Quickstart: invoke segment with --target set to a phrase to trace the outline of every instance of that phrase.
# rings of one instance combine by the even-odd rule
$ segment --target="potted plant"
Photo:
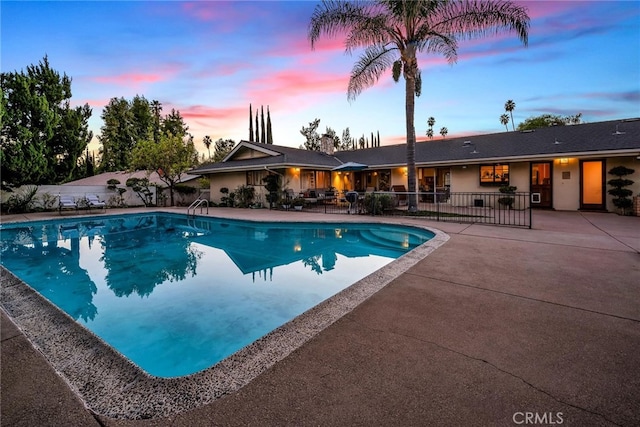
[[[500,193],[508,195],[503,197],[498,198],[498,203],[503,206],[510,210],[511,210],[516,199],[512,196],[508,196],[516,193],[517,187],[511,186],[506,185],[499,188]]]
[[[298,210],[302,210],[303,206],[304,206],[305,202],[304,198],[299,197],[295,197],[291,202],[291,203],[294,207],[294,209]]]
[[[608,171],[608,173],[618,177],[607,182],[612,188],[608,190],[608,194],[614,196],[612,202],[620,211],[621,215],[627,215],[633,206],[633,200],[629,198],[633,195],[633,191],[626,188],[635,182],[624,177],[633,174],[635,170],[622,166],[617,166]]]

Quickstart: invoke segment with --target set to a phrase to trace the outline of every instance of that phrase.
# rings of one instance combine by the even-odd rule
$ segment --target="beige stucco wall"
[[[230,192],[235,190],[239,186],[246,184],[246,174],[243,170],[242,172],[234,172],[214,174],[209,175],[210,187],[210,202],[220,203],[220,199],[223,195],[219,190],[224,187],[228,188]]]
[[[566,164],[562,164],[558,158],[553,161],[552,175],[553,183],[553,208],[557,210],[578,210],[580,206],[580,187],[579,160],[575,158],[568,158]],[[450,166],[451,176],[451,192],[471,192],[486,193],[497,192],[499,187],[481,186],[479,182],[479,165]],[[210,181],[211,200],[219,204],[221,195],[220,188],[226,187],[233,191],[239,186],[246,184],[246,172],[235,172],[209,175]],[[510,169],[510,185],[516,186],[519,192],[530,192],[530,161],[509,163]],[[616,166],[622,165],[635,170],[635,173],[627,178],[635,182],[630,188],[635,196],[640,194],[640,160],[630,157],[608,159],[605,166],[607,171]],[[301,172],[289,167],[286,172],[283,182],[285,188],[290,188],[296,193],[305,190],[301,185]],[[332,185],[340,191],[354,188],[353,173],[332,173]],[[404,185],[408,189],[406,172],[404,167],[391,169],[391,185]],[[265,200],[263,186],[256,186],[256,194],[261,202]],[[611,201],[612,197],[606,194],[607,210],[615,211],[615,207]],[[606,181],[615,177],[607,173]],[[562,172],[569,172],[564,177]]]
[[[552,175],[553,208],[557,210],[578,210],[580,206],[580,162],[578,158],[568,158],[566,163],[562,164],[559,158],[553,160]],[[487,187],[479,185],[479,165],[467,165],[467,167],[459,166],[452,166],[451,192],[491,192],[498,191],[498,187]],[[628,188],[636,195],[640,194],[640,161],[634,157],[608,158],[605,167],[607,172],[605,182],[616,177],[608,174],[609,169],[621,165],[635,170],[634,174],[627,177],[635,183]],[[510,185],[518,187],[518,191],[530,192],[530,162],[515,162],[510,164]],[[606,194],[606,209],[614,212],[616,209],[612,202],[613,197]],[[605,191],[611,188],[605,184]]]
[[[240,172],[232,172],[213,174],[208,175],[210,183],[210,201],[211,201],[219,204],[223,195],[220,191],[221,188],[226,187],[232,192],[241,186],[246,185],[247,181],[247,176],[245,171]],[[301,191],[300,176],[300,172],[290,168],[286,170],[282,183],[283,189],[292,189],[296,195]],[[265,203],[265,196],[266,192],[263,185],[255,185],[255,201]]]
[[[451,167],[451,192],[458,192],[491,193],[498,192],[499,186],[481,186],[479,181],[480,171],[479,173],[480,165],[467,165],[463,166],[455,166]],[[529,190],[529,184],[528,179],[529,167],[529,163],[509,163],[510,185],[517,187],[517,191],[525,192]]]

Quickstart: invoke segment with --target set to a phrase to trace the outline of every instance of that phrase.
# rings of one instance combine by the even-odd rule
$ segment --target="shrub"
[[[629,210],[633,205],[633,201],[628,197],[632,196],[633,192],[625,187],[632,185],[634,181],[622,177],[633,174],[635,170],[622,166],[617,166],[608,171],[608,173],[619,178],[611,179],[607,183],[614,188],[608,190],[608,194],[614,196],[613,203],[616,207],[620,209],[623,215],[627,214]]]
[[[54,210],[56,206],[57,198],[57,196],[55,196],[47,192],[40,194],[40,204],[43,210],[46,211]]]
[[[367,214],[382,214],[386,210],[392,209],[394,206],[394,200],[392,196],[388,194],[384,194],[366,193],[364,197],[364,209]]]
[[[153,206],[153,192],[149,189],[152,185],[147,178],[138,178],[134,177],[128,179],[125,185],[133,190],[140,198],[143,202],[146,207]]]
[[[183,184],[178,184],[174,186],[174,190],[179,194],[184,195],[190,195],[195,193],[199,190],[195,187],[190,186]]]
[[[236,207],[246,208],[250,207],[255,197],[255,189],[253,186],[241,185],[235,190],[236,198]]]
[[[511,196],[506,196],[498,198],[498,203],[503,206],[504,206],[508,209],[512,209],[515,201],[515,198]],[[517,187],[511,186],[506,185],[499,188],[499,192],[505,194],[515,194]]]
[[[6,209],[8,213],[18,213],[27,212],[31,211],[36,200],[37,200],[36,195],[38,188],[37,186],[26,186],[17,193],[10,196],[5,204]]]

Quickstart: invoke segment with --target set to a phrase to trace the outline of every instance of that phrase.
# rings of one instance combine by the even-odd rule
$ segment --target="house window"
[[[265,184],[262,180],[268,173],[268,171],[264,170],[259,170],[255,171],[247,171],[246,174],[246,183],[247,185],[256,186],[264,186]]]
[[[495,164],[497,165],[480,165],[480,184],[483,185],[500,185],[500,186],[509,184],[509,165]]]

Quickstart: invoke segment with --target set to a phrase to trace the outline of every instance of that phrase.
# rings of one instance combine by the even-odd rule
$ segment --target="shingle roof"
[[[640,118],[574,125],[551,127],[522,132],[506,132],[421,142],[416,143],[416,164],[443,163],[451,163],[505,160],[523,158],[550,157],[596,154],[620,151],[637,151],[640,155]],[[400,165],[406,164],[406,144],[335,153],[343,161],[357,161],[371,166]],[[465,141],[471,142],[468,146],[464,146]]]
[[[277,155],[271,156],[237,160],[232,158],[222,162],[205,164],[189,172],[192,173],[204,173],[212,171],[228,171],[238,169],[244,170],[261,169],[265,167],[312,167],[323,168],[328,170],[341,164],[340,160],[333,156],[321,152],[275,145],[269,145],[265,147],[271,151],[278,153]],[[250,148],[255,145],[258,148],[264,148],[264,144],[245,141],[239,142],[245,147]]]
[[[416,143],[416,164],[421,165],[491,162],[525,159],[597,155],[640,152],[640,118],[541,128],[525,132],[514,131],[421,142]],[[330,169],[348,161],[359,162],[375,168],[399,166],[406,165],[406,144],[400,144],[350,151],[338,151],[333,156],[320,152],[274,145],[269,145],[268,149],[279,154],[274,156],[230,161],[203,165],[190,172],[201,173],[218,171],[260,169],[266,167],[312,167],[320,169]],[[245,146],[249,148],[257,143],[242,141]]]

